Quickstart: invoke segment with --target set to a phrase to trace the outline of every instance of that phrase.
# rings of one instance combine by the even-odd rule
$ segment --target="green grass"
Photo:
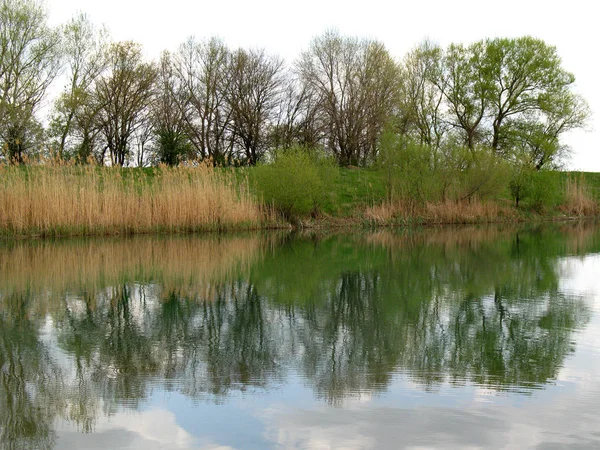
[[[329,198],[331,200],[323,206],[324,212],[327,214],[345,217],[351,215],[364,206],[371,206],[384,200],[385,196],[385,187],[382,173],[376,171],[371,169],[356,169],[340,168],[340,174],[335,184],[335,190]]]

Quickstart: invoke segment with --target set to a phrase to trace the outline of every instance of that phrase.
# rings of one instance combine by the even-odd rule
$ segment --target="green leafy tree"
[[[444,92],[446,88],[446,76],[443,72],[443,50],[438,46],[428,41],[424,41],[406,55],[401,65],[399,105],[397,128],[400,133],[413,136],[422,144],[439,149],[447,132],[448,125],[443,117],[444,107]]]
[[[67,159],[74,157],[84,161],[92,152],[89,148],[94,133],[89,125],[89,115],[95,114],[94,107],[90,103],[95,82],[105,69],[107,61],[108,36],[106,30],[97,30],[86,15],[80,13],[62,27],[62,46],[68,77],[67,84],[55,103],[50,125],[50,133],[54,139],[55,152],[59,159]]]
[[[491,84],[489,63],[486,59],[486,50],[484,42],[477,42],[467,47],[455,44],[450,45],[445,55],[444,62],[446,80],[443,85],[449,113],[448,120],[454,130],[458,130],[461,140],[468,149],[474,151],[477,144],[481,143],[484,135],[484,120],[488,101],[489,93],[492,88]],[[437,82],[442,84],[442,79]]]
[[[526,123],[537,117],[537,123],[556,122],[558,116],[569,117],[577,107],[570,88],[575,80],[574,75],[563,69],[555,47],[548,45],[539,39],[527,36],[515,39],[499,38],[485,41],[486,53],[490,69],[488,73],[492,88],[488,91],[489,101],[488,107],[492,124],[491,147],[496,151],[506,154],[510,152],[512,146],[510,140],[505,140],[508,118],[515,122]],[[552,134],[561,133],[556,128]],[[555,117],[544,117],[548,115]]]

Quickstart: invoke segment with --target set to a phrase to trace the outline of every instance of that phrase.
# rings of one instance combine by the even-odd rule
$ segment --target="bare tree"
[[[375,41],[342,37],[334,31],[312,40],[309,50],[303,53],[297,65],[303,83],[318,100],[319,119],[326,139],[326,147],[334,153],[340,164],[366,164],[369,158],[374,156],[379,135],[388,117],[393,110],[396,99],[398,83],[398,68],[383,45]]]
[[[141,118],[140,124],[135,130],[132,136],[132,140],[135,146],[133,154],[128,154],[130,162],[133,158],[136,167],[146,167],[152,160],[152,149],[154,142],[154,131],[152,118],[149,113]]]
[[[174,96],[183,115],[187,128],[187,134],[198,155],[201,159],[212,158],[214,162],[223,162],[229,158],[231,151],[231,142],[227,140],[227,132],[230,119],[230,112],[226,107],[226,93],[228,89],[229,79],[227,72],[230,52],[223,42],[215,38],[199,43],[193,37],[182,44],[173,58],[174,72],[178,80],[178,95]]]
[[[104,148],[109,151],[111,164],[123,166],[127,159],[130,150],[130,138],[143,123],[149,111],[149,107],[154,95],[154,84],[157,73],[154,65],[143,61],[140,45],[132,42],[121,42],[112,45],[108,53],[108,60],[107,71],[96,83],[95,95],[99,110],[96,121],[104,142]]]
[[[151,114],[152,131],[154,142],[154,161],[174,166],[191,156],[191,149],[186,118],[185,100],[187,96],[177,77],[171,54],[165,51],[161,56],[156,87],[156,95]]]
[[[275,121],[269,131],[269,146],[273,148],[289,148],[295,145],[306,147],[318,147],[321,137],[317,121],[317,104],[315,96],[309,90],[306,85],[302,84],[295,74],[286,72],[284,84],[276,110]]]
[[[230,81],[227,93],[227,102],[231,112],[231,132],[239,154],[247,164],[255,165],[267,147],[267,128],[275,118],[284,85],[283,68],[283,60],[279,57],[267,55],[263,50],[247,50],[239,49],[232,56],[229,71]]]

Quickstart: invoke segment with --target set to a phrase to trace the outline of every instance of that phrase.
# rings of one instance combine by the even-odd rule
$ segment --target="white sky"
[[[420,0],[410,2],[375,0],[360,2],[352,0],[302,0],[293,3],[279,0],[246,0],[196,1],[172,0],[164,2],[133,0],[47,0],[52,24],[64,22],[79,11],[86,12],[94,23],[107,25],[114,40],[133,40],[142,43],[148,57],[156,58],[165,49],[173,50],[191,34],[199,38],[219,36],[231,47],[262,47],[285,58],[290,63],[306,48],[313,37],[333,28],[344,34],[378,39],[384,43],[395,57],[400,58],[423,38],[428,38],[444,46],[452,42],[471,42],[487,37],[533,35],[557,47],[565,68],[575,74],[577,80],[576,89],[589,103],[593,113],[588,130],[573,133],[565,140],[575,150],[569,168],[577,170],[600,171],[600,156],[598,141],[600,137],[600,58],[596,52],[600,39],[599,11],[593,0],[574,0],[560,2],[553,0],[506,0],[499,2],[468,0]]]

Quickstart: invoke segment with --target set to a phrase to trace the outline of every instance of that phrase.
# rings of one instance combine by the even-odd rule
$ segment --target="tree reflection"
[[[10,448],[52,448],[55,441],[55,434],[53,430],[54,417],[63,410],[64,404],[61,394],[63,389],[60,369],[53,362],[46,347],[40,340],[39,329],[42,324],[28,316],[28,307],[29,299],[26,293],[3,298],[0,314],[0,366],[1,370],[0,397],[0,445]]]
[[[0,290],[1,441],[20,447],[46,448],[54,445],[54,421],[61,417],[77,423],[82,431],[91,432],[98,414],[113,414],[121,407],[138,408],[156,388],[177,391],[196,399],[224,402],[232,391],[269,389],[285,381],[291,370],[301,375],[314,390],[316,396],[336,405],[353,396],[372,395],[387,389],[395,373],[403,371],[425,389],[435,389],[443,383],[474,383],[498,390],[540,387],[554,379],[568,354],[573,351],[573,331],[585,324],[590,313],[585,298],[565,295],[559,288],[561,266],[557,258],[567,254],[584,254],[600,249],[597,228],[569,233],[562,230],[484,232],[469,230],[461,234],[426,232],[395,235],[387,233],[362,237],[334,236],[321,239],[298,237],[286,239],[241,270],[220,269],[216,278],[199,275],[200,283],[187,277],[183,289],[168,279],[138,281],[114,275],[107,286],[95,279],[93,291],[82,281],[79,289],[46,293],[54,299],[46,304],[39,289],[30,291],[27,284]]]

